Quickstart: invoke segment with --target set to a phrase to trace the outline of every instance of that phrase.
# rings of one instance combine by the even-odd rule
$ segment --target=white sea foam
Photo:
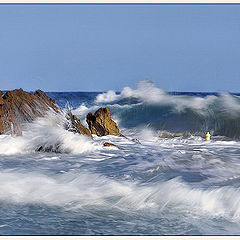
[[[87,126],[86,121],[86,117],[89,112],[94,112],[100,107],[96,105],[95,105],[91,107],[87,107],[83,102],[80,106],[75,109],[72,110],[72,113],[77,116],[78,116],[84,126]]]
[[[65,173],[60,175],[49,176],[36,172],[21,172],[15,171],[0,171],[0,180],[2,183],[0,187],[1,194],[0,195],[0,201],[5,201],[17,203],[41,203],[51,205],[81,207],[85,205],[89,205],[96,204],[94,205],[105,204],[105,199],[109,197],[128,194],[131,189],[127,184],[121,184],[107,179],[96,174],[84,173]]]
[[[24,141],[22,137],[13,137],[10,135],[1,135],[0,138],[0,154],[7,155],[11,155],[23,152],[26,147],[27,146],[25,141]],[[25,152],[26,154],[26,151]]]
[[[223,108],[220,109],[223,113],[224,111],[227,116],[236,117],[240,115],[240,110],[239,97],[233,96],[228,93],[221,93],[219,99]]]
[[[96,98],[95,102],[98,103],[108,103],[116,101],[121,99],[128,98],[138,98],[148,102],[158,102],[164,98],[162,97],[166,96],[166,94],[162,89],[156,88],[152,82],[147,80],[143,80],[145,81],[140,81],[136,90],[134,90],[129,87],[124,87],[120,94],[116,94],[113,90],[108,91],[107,93],[99,94]]]
[[[124,216],[122,224],[131,233],[131,226],[143,226],[147,233],[154,233],[151,228],[160,230],[156,233],[179,233],[188,234],[192,227],[204,234],[209,233],[238,233],[240,219],[239,158],[240,142],[213,136],[211,141],[205,141],[205,137],[190,135],[184,136],[167,132],[158,132],[147,126],[148,122],[140,127],[128,128],[121,128],[121,132],[129,139],[116,136],[94,137],[93,140],[83,136],[69,132],[64,129],[66,118],[60,115],[50,113],[44,118],[40,118],[35,121],[24,126],[23,136],[17,137],[4,135],[0,135],[0,183],[0,203],[7,203],[20,211],[24,204],[34,204],[36,209],[45,204],[50,207],[58,206],[55,217],[63,217],[57,213],[60,208],[69,210],[66,215],[73,217],[83,216],[93,224],[90,229],[98,228],[99,219],[108,217],[118,225],[119,215]],[[112,94],[112,97],[101,96],[105,106],[110,106],[113,113],[120,111],[136,114],[135,108],[140,112],[152,106],[157,110],[162,109],[154,105],[171,104],[173,111],[183,111],[187,108],[195,109],[204,114],[210,114],[209,105],[225,116],[229,113],[232,118],[239,115],[238,97],[223,93],[219,96],[198,97],[182,96],[172,96],[160,90],[153,90],[154,86],[149,83],[149,87],[142,85],[136,90],[127,87],[119,94]],[[90,108],[83,104],[72,112],[84,119],[88,112],[97,110],[100,102]],[[133,104],[110,102],[106,99],[119,99],[128,97],[138,98],[139,104],[134,99]],[[41,146],[46,149],[56,149],[60,152],[69,154],[39,153],[33,152]],[[123,149],[102,147],[105,141],[113,143]],[[228,220],[237,228],[232,231],[225,223],[229,224]],[[121,121],[121,115],[113,115],[114,120]],[[111,228],[111,233],[115,233],[114,227],[107,223],[107,227]],[[139,139],[140,144],[130,140],[135,138]],[[29,216],[35,225],[36,218]],[[138,119],[145,116],[139,114]],[[209,225],[213,229],[205,229]],[[101,233],[105,233],[101,226]]]
[[[86,106],[83,102],[78,108],[72,110],[72,113],[76,115],[87,116],[85,115],[89,112],[89,108],[87,107]]]
[[[201,189],[194,189],[182,182],[177,178],[164,182],[157,183],[150,185],[142,186],[135,182],[121,181],[115,181],[99,175],[85,172],[79,173],[64,173],[60,175],[47,175],[36,172],[25,172],[13,170],[11,171],[0,171],[0,178],[1,183],[0,188],[0,201],[4,201],[23,204],[36,203],[65,207],[75,209],[90,206],[109,208],[116,208],[122,211],[126,211],[133,213],[137,211],[147,210],[151,212],[160,213],[166,209],[174,209],[176,214],[190,213],[194,215],[208,214],[211,216],[222,216],[231,221],[236,221],[240,220],[240,193],[239,189],[228,187]]]
[[[167,93],[163,90],[155,86],[154,83],[148,80],[138,82],[137,89],[133,89],[129,87],[124,87],[120,93],[118,94],[112,90],[111,90],[106,93],[100,94],[95,98],[95,103],[110,103],[118,101],[122,99],[129,98],[135,98],[144,103],[162,105],[166,105],[174,107],[175,111],[180,112],[184,111],[188,108],[193,110],[200,114],[204,115],[208,115],[212,113],[211,105],[221,104],[217,107],[222,109],[220,111],[229,111],[231,116],[231,114],[239,116],[240,112],[239,98],[231,95],[227,93],[221,93],[220,96],[209,95],[205,97],[190,96],[172,95]]]
[[[35,121],[24,126],[23,136],[17,137],[6,135],[2,135],[0,139],[0,154],[6,155],[10,155],[19,153],[24,154],[33,152],[41,147],[42,147],[42,150],[49,150],[61,152],[67,152],[75,154],[97,150],[102,148],[102,146],[83,135],[75,134],[64,129],[64,124],[67,119],[60,114],[55,114],[50,112],[43,118],[39,118]]]
[[[117,100],[121,98],[121,96],[116,94],[113,90],[109,90],[108,92],[104,93],[98,95],[95,102],[98,103],[103,103],[112,102]]]

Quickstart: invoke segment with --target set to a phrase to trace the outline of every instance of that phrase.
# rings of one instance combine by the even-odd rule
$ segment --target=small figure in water
[[[209,141],[211,136],[209,132],[207,132],[206,137],[206,141]]]

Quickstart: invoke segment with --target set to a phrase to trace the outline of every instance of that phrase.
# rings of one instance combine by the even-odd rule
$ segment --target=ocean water
[[[120,130],[128,139],[115,136],[95,137],[92,139],[70,132],[63,129],[64,118],[50,112],[44,117],[24,126],[23,136],[19,137],[4,135],[0,135],[0,235],[240,235],[240,95],[225,93],[168,93],[148,81],[141,81],[135,90],[126,86],[121,92],[108,91],[104,93],[78,92],[47,93],[64,110],[71,108],[86,126],[85,118],[88,112],[93,112],[100,107],[106,106],[110,108],[112,116],[119,126]],[[121,149],[102,146],[105,141],[118,145]],[[212,136],[210,141],[205,141],[205,135],[208,130]],[[40,145],[47,151],[36,152]]]

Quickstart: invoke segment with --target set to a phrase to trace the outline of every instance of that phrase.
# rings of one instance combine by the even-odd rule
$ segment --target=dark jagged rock
[[[130,140],[138,144],[142,144],[141,143],[138,139],[135,138]],[[124,135],[124,137],[125,137],[125,136]]]
[[[60,149],[61,144],[60,143],[56,143],[58,144],[54,144],[49,146],[40,146],[35,149],[36,152],[51,152],[58,153],[62,153],[62,151]]]
[[[67,116],[67,119],[71,120],[69,121],[70,125],[66,125],[65,128],[69,131],[76,132],[74,133],[79,133],[83,135],[88,135],[91,139],[92,137],[92,135],[88,129],[82,125],[80,119],[78,119],[75,115],[74,116],[70,110]]]
[[[119,129],[117,125],[111,118],[110,113],[110,109],[108,108],[99,108],[94,114],[90,112],[91,113],[88,113],[86,121],[87,121],[89,128],[92,134],[96,134],[97,136],[114,135],[120,136]]]
[[[118,148],[119,149],[123,149],[114,144],[106,142],[105,141],[103,145],[109,147],[113,146],[114,147]]]

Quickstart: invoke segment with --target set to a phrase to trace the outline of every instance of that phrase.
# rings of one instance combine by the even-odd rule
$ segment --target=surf
[[[100,104],[104,104],[110,107],[114,116],[118,119],[121,126],[128,128],[148,126],[155,130],[177,132],[183,132],[203,136],[208,131],[215,136],[223,136],[238,139],[240,138],[240,128],[239,124],[240,118],[240,98],[237,94],[224,93],[214,94],[199,93],[194,95],[193,93],[168,93],[161,89],[156,87],[152,81],[141,81],[138,85],[137,89],[133,89],[129,87],[125,87],[120,93],[115,92],[111,90],[105,93],[100,94],[96,96],[95,103]]]

